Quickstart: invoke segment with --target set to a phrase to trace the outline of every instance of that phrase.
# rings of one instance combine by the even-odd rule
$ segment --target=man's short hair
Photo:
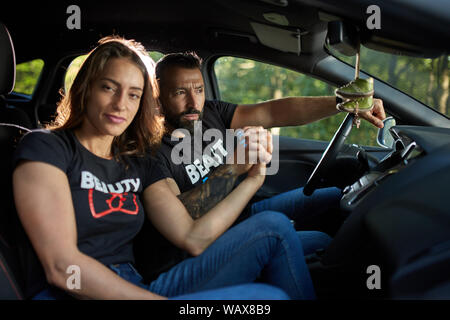
[[[201,69],[202,59],[194,52],[182,52],[178,53],[171,53],[164,56],[156,63],[155,70],[156,79],[160,80],[162,75],[163,75],[164,71],[171,67],[180,67],[188,69],[197,69],[195,68]]]

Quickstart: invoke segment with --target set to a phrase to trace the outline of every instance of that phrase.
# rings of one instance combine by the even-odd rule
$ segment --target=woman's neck
[[[112,136],[108,136],[104,135],[102,136],[89,134],[80,128],[75,130],[74,129],[74,134],[82,145],[92,153],[99,157],[107,159],[111,159],[113,158],[111,150],[112,148],[112,144],[114,137]]]

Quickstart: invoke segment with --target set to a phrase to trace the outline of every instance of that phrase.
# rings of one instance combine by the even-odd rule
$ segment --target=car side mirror
[[[394,139],[390,131],[391,128],[396,125],[396,121],[393,117],[389,117],[383,120],[384,127],[378,130],[377,143],[381,146],[385,148],[393,148],[394,144]]]

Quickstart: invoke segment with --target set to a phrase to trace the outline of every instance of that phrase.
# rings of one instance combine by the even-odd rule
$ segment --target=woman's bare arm
[[[213,208],[199,218],[194,220],[178,197],[173,192],[166,180],[164,179],[154,183],[146,188],[143,195],[143,202],[147,215],[157,229],[170,241],[177,246],[187,251],[194,256],[201,254],[206,248],[229,228],[238,217],[248,202],[251,198],[261,186],[264,180],[265,168],[265,164],[257,164],[252,167],[247,178],[243,181],[238,186]]]

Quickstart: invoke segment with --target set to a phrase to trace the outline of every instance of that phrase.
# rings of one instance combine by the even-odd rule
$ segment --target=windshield
[[[360,69],[369,74],[385,82],[411,96],[450,118],[449,77],[450,58],[447,54],[433,59],[429,59],[395,55],[383,52],[375,51],[361,45],[360,58]],[[339,59],[353,66],[355,65],[355,57],[349,57],[341,54],[335,50],[328,48],[333,55]]]

